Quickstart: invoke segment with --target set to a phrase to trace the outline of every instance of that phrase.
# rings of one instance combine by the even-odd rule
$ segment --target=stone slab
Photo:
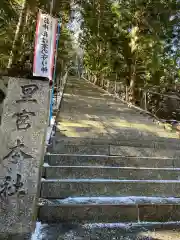
[[[113,145],[115,146],[110,146],[110,155],[117,155],[126,156],[143,157],[149,157],[166,158],[179,158],[180,156],[180,150],[166,149],[147,148],[141,148],[129,146],[119,146]]]
[[[97,145],[100,144],[111,145],[130,146],[136,147],[155,148],[160,148],[176,149],[180,149],[180,141],[179,139],[161,138],[152,140],[152,139],[145,140],[139,139],[131,139],[127,140],[126,138],[127,137],[122,135],[122,136],[117,139],[101,138],[95,138],[75,137],[68,137],[61,138],[55,137],[53,140],[54,144],[59,144],[57,143],[66,144],[76,145],[87,144]]]
[[[10,78],[9,81],[7,93],[7,97],[4,102],[4,108],[1,128],[4,133],[0,137],[0,143],[4,140],[5,135],[8,140],[0,149],[0,159],[1,161],[0,168],[0,232],[6,234],[25,234],[32,231],[34,223],[36,210],[35,206],[38,192],[39,176],[44,154],[45,137],[48,121],[48,100],[49,82],[36,80]]]
[[[180,221],[180,205],[173,204],[166,204],[142,205],[144,204],[138,205],[122,205],[114,204],[102,205],[84,204],[75,205],[71,204],[51,205],[46,204],[39,207],[38,216],[38,220],[46,223],[61,222],[65,223],[66,222],[89,223],[103,223],[126,222],[139,222],[137,221],[144,222],[173,222]]]
[[[108,145],[104,146],[106,145],[71,145],[59,143],[60,144],[56,144],[53,146],[48,148],[48,152],[49,151],[53,153],[59,153],[66,154],[64,153],[75,154],[109,154],[109,147]]]
[[[157,205],[155,204],[153,205],[142,205],[138,206],[139,212],[139,220],[143,222],[150,222],[154,221],[161,222],[167,222],[180,221],[180,205],[172,204]]]
[[[173,164],[175,168],[180,168],[180,158],[177,158],[173,160]]]
[[[44,223],[42,224],[38,222],[37,225],[37,232],[33,235],[33,239],[48,240],[180,240],[179,223],[175,222],[165,223],[155,223],[157,222],[151,223],[139,223],[137,222],[128,224],[94,224],[60,223],[56,223],[48,224]]]
[[[81,205],[141,205],[166,205],[176,205],[180,204],[180,198],[165,197],[161,197],[133,196],[128,196],[116,197],[112,196],[104,197],[99,196],[97,197],[82,197],[76,196],[78,197],[73,197],[62,199],[49,199],[39,198],[39,202],[38,205],[41,206],[47,205],[52,206],[67,205],[76,205],[74,204]]]
[[[52,222],[68,222],[87,223],[91,223],[96,222],[94,223],[127,222],[137,222],[138,220],[138,209],[136,205],[101,205],[63,205],[55,206],[45,205],[39,207],[38,219],[39,221]]]
[[[78,180],[52,180],[42,181],[41,186],[41,198],[58,199],[58,198],[62,199],[70,197],[75,197],[79,196],[84,197],[110,196],[108,197],[115,196],[143,196],[164,197],[180,197],[180,181],[155,181],[153,180],[149,182],[147,181],[128,181],[130,180],[122,181],[106,181],[108,180],[100,181],[95,179],[91,181],[92,180],[84,180],[80,179]]]
[[[32,234],[30,233],[22,234],[24,233],[20,234],[7,234],[9,235],[5,234],[1,234],[0,232],[0,240],[31,240]]]
[[[68,166],[66,165],[73,166],[104,166],[125,167],[139,167],[160,168],[173,168],[174,160],[171,158],[146,158],[148,157],[142,158],[132,157],[112,156],[93,156],[73,155],[61,155],[59,154],[55,155],[51,154],[47,154],[45,157],[45,162],[52,166]]]
[[[53,167],[45,167],[44,170],[45,171],[44,176],[47,179],[96,179],[100,178],[103,179],[107,179],[140,180],[179,180],[180,178],[180,170],[174,170],[166,169],[168,170],[156,169],[147,169],[129,168],[105,167],[89,166],[91,167],[84,166],[78,167],[74,166],[58,166],[60,167],[55,166]]]

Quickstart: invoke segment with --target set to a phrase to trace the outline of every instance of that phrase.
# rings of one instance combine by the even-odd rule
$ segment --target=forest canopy
[[[59,17],[61,24],[61,30],[60,41],[58,49],[57,72],[62,72],[64,68],[73,64],[81,65],[88,78],[96,84],[103,87],[107,80],[116,83],[120,82],[128,88],[128,100],[136,104],[140,99],[139,89],[154,89],[158,92],[165,93],[170,89],[179,89],[180,77],[180,0],[70,0],[54,0],[53,16]],[[0,70],[1,74],[7,73],[16,76],[26,76],[27,71],[32,73],[32,68],[36,19],[39,9],[48,13],[50,10],[50,0],[0,0]],[[81,30],[77,40],[78,46],[83,54],[79,55],[75,46],[73,29],[69,25],[74,20]],[[149,102],[153,99],[150,97]]]

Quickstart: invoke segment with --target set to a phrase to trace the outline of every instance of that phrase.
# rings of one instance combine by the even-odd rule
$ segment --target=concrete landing
[[[157,139],[178,138],[176,133],[170,133],[162,127],[155,124],[149,116],[140,114],[141,113],[131,108],[130,108],[119,100],[115,100],[110,96],[84,80],[80,80],[72,77],[68,82],[66,87],[64,96],[58,121],[58,129],[57,138],[61,137],[70,138],[68,137],[83,138],[115,139],[117,140],[123,138],[128,139],[149,139]]]

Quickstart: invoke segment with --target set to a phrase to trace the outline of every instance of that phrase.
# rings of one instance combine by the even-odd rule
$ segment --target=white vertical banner
[[[38,17],[36,28],[36,32],[35,45],[34,53],[33,72],[33,76],[37,76],[49,78],[49,80],[52,80],[53,74],[54,57],[54,52],[56,41],[54,38],[56,39],[57,27],[57,19],[52,18],[50,15],[39,12]]]
[[[51,46],[50,60],[51,66],[51,74],[52,78],[49,80],[52,80],[54,71],[55,64],[55,60],[56,46],[57,29],[58,25],[58,20],[54,18],[52,18],[52,31],[51,35],[52,33]]]

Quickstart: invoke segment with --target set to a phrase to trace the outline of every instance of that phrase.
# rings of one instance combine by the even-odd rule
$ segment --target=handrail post
[[[126,90],[125,88],[126,92],[126,97],[125,95],[126,99],[126,102],[128,102],[128,89],[126,84]]]
[[[116,81],[115,79],[114,91],[114,92],[116,96]]]
[[[147,92],[145,90],[144,95],[144,107],[147,112]]]

